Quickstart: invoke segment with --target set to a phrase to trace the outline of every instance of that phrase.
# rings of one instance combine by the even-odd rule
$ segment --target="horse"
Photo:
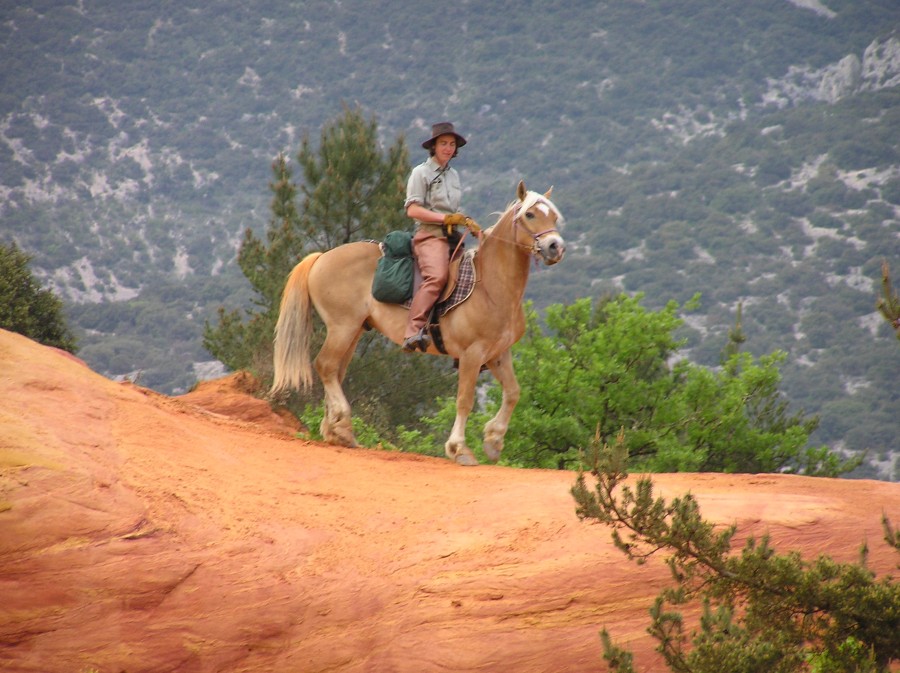
[[[523,181],[518,182],[516,199],[512,201],[491,228],[483,230],[474,260],[477,281],[469,298],[440,318],[439,325],[445,353],[440,353],[433,342],[426,353],[437,355],[446,354],[459,360],[455,420],[444,448],[447,456],[459,465],[478,465],[477,459],[465,441],[465,428],[474,403],[477,376],[485,365],[502,387],[502,403],[496,415],[483,426],[483,450],[492,463],[499,459],[510,420],[521,391],[514,372],[511,348],[525,332],[525,317],[522,305],[532,259],[551,267],[563,259],[566,247],[560,232],[564,219],[550,198],[552,187],[543,195],[527,190]],[[403,306],[375,301],[370,290],[381,251],[376,242],[358,241],[306,255],[291,271],[284,287],[274,337],[274,377],[271,393],[274,397],[290,389],[309,389],[313,383],[310,356],[313,307],[324,323],[327,336],[313,363],[324,388],[324,416],[320,426],[321,436],[328,443],[349,447],[357,446],[351,424],[351,410],[341,385],[363,330],[373,328],[397,344],[402,343],[409,310]]]

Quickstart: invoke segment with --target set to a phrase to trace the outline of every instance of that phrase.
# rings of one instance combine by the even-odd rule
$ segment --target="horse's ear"
[[[520,180],[517,187],[517,196],[519,201],[523,201],[527,193],[525,185],[524,180]]]
[[[551,186],[544,195],[546,197],[544,198],[550,199],[553,188],[553,186]]]

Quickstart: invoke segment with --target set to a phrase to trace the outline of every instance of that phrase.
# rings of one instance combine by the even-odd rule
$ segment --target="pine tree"
[[[402,209],[408,160],[402,137],[384,153],[380,150],[375,119],[366,120],[360,109],[345,107],[342,115],[323,128],[319,147],[314,149],[308,137],[304,137],[297,159],[305,177],[299,189],[293,181],[293,172],[285,156],[280,154],[272,164],[273,181],[268,185],[272,193],[271,215],[264,242],[249,227],[245,232],[238,255],[238,263],[256,293],[255,309],[244,312],[219,310],[219,324],[215,328],[207,323],[204,332],[204,348],[231,369],[247,368],[265,378],[270,370],[271,340],[283,285],[292,268],[306,253],[365,238],[378,239],[389,230],[409,226]],[[295,204],[300,193],[304,196],[302,210]]]
[[[266,244],[257,238],[251,229],[246,230],[238,255],[238,264],[256,293],[254,301],[257,310],[245,311],[246,322],[238,310],[227,311],[220,306],[218,327],[212,327],[208,322],[204,329],[204,347],[231,370],[248,369],[265,378],[270,368],[272,335],[274,331],[280,294],[286,277],[303,252],[303,237],[299,229],[299,218],[295,204],[296,188],[292,181],[292,172],[284,155],[280,154],[272,163],[273,181],[268,185],[273,194],[271,205],[272,214],[266,234]]]
[[[304,252],[304,237],[300,229],[300,219],[296,206],[297,187],[292,180],[292,170],[285,156],[280,153],[271,165],[273,179],[268,186],[273,195],[270,207],[272,214],[266,234],[267,245],[257,238],[249,227],[245,232],[237,260],[242,271],[258,295],[257,305],[267,312],[278,303],[285,279]]]
[[[595,446],[597,488],[590,490],[582,472],[572,490],[579,518],[595,520],[611,526],[614,545],[638,565],[654,554],[665,554],[675,585],[662,591],[651,608],[649,633],[653,636],[669,670],[684,673],[756,672],[795,673],[882,673],[900,658],[900,586],[889,576],[878,580],[865,564],[867,548],[863,545],[859,563],[838,563],[823,555],[810,562],[796,553],[777,554],[766,537],[749,539],[739,554],[732,553],[731,542],[737,530],[735,526],[722,529],[703,519],[696,500],[689,494],[668,502],[654,495],[650,478],[638,479],[634,488],[626,484],[628,454],[621,435],[613,446]],[[613,643],[605,628],[601,633],[605,659],[611,671],[633,673],[633,656]],[[700,607],[699,625],[687,624],[679,606]],[[885,540],[900,551],[900,540],[885,518]]]
[[[541,319],[531,306],[526,307],[526,333],[513,349],[521,394],[505,444],[504,459],[528,467],[560,468],[577,467],[596,430],[604,443],[612,442],[622,426],[630,429],[626,439],[630,452],[640,469],[652,472],[687,471],[748,472],[794,471],[809,475],[835,476],[854,469],[861,458],[845,459],[825,446],[807,446],[819,419],[789,412],[789,402],[779,389],[781,378],[779,366],[786,356],[781,351],[755,358],[749,353],[735,352],[716,370],[676,357],[681,344],[674,334],[681,322],[678,303],[670,302],[663,310],[652,312],[641,305],[641,296],[622,295],[593,301],[585,297],[567,305],[550,305]],[[500,404],[500,389],[495,385],[486,391],[492,405]],[[488,417],[495,406],[483,412]]]
[[[336,122],[325,127],[322,131],[318,149],[314,149],[308,136],[304,136],[297,160],[304,171],[305,181],[301,188],[304,198],[301,220],[303,231],[311,247],[323,250],[364,238],[380,239],[388,231],[408,227],[408,221],[402,208],[409,165],[405,142],[399,141],[390,147],[384,155],[379,151],[376,120],[366,120],[359,108],[352,109],[345,106],[343,114]]]
[[[736,355],[740,350],[747,339],[746,335],[743,330],[742,321],[742,309],[743,303],[739,301],[736,311],[735,326],[728,330],[728,342],[722,352],[721,359],[722,364],[728,361],[731,356]]]

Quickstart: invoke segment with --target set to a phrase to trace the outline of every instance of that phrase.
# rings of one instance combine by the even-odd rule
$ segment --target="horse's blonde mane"
[[[554,203],[544,195],[533,191],[527,191],[525,197],[522,201],[514,200],[508,204],[505,210],[501,213],[494,212],[492,215],[498,215],[498,221],[490,229],[499,224],[500,219],[510,213],[518,207],[523,211],[525,211],[537,204],[542,203],[547,205],[557,217],[557,229],[562,230],[565,223],[564,217]]]

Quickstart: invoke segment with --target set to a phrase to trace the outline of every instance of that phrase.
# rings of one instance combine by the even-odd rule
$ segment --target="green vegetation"
[[[568,305],[552,305],[546,309],[543,325],[536,311],[528,308],[526,336],[513,348],[517,376],[523,392],[511,422],[502,459],[507,464],[528,467],[574,469],[582,463],[584,453],[594,441],[612,442],[622,427],[630,429],[625,443],[639,470],[649,471],[782,472],[834,476],[853,470],[861,459],[845,460],[826,446],[809,446],[809,438],[819,421],[788,412],[789,402],[779,390],[782,352],[756,358],[738,349],[744,338],[739,325],[732,331],[731,346],[724,351],[721,368],[700,366],[678,356],[684,341],[674,337],[682,322],[678,316],[679,308],[690,311],[697,306],[698,297],[682,308],[672,301],[661,311],[646,310],[639,297],[621,295],[592,302],[585,298]],[[472,415],[472,446],[481,446],[474,431],[496,412],[500,402],[500,389],[494,385],[487,389],[488,408]],[[452,423],[456,400],[447,398],[438,417],[423,420],[437,436]]]
[[[15,244],[0,244],[0,328],[19,333],[45,345],[52,346],[74,353],[77,349],[76,341],[69,328],[60,299],[49,290],[43,289],[29,269],[30,256],[21,251]]]
[[[200,279],[188,286],[167,277],[158,278],[143,288],[139,297],[128,301],[69,304],[68,309],[73,324],[82,326],[79,336],[79,356],[99,372],[111,376],[124,376],[144,386],[174,394],[185,393],[197,382],[197,375],[190,363],[210,362],[210,356],[202,346],[202,329],[205,322],[215,317],[215,304],[240,298],[249,302],[249,292],[245,287],[246,281],[232,273],[224,273],[218,276]],[[91,330],[85,330],[83,325],[91,325]]]
[[[649,630],[669,670],[681,673],[703,673],[771,671],[777,673],[886,673],[900,657],[900,587],[890,575],[879,579],[866,567],[867,543],[863,542],[859,563],[839,563],[822,554],[810,562],[795,552],[777,554],[767,536],[749,538],[738,554],[731,550],[736,527],[719,527],[703,519],[696,499],[689,494],[668,501],[654,496],[652,480],[643,476],[633,486],[626,484],[628,452],[624,433],[613,445],[594,444],[596,488],[590,489],[582,472],[572,490],[579,517],[610,525],[615,546],[639,566],[652,556],[664,554],[675,585],[663,590],[651,609]],[[615,644],[605,627],[601,633],[605,659],[611,671],[633,673],[633,655]],[[884,519],[886,542],[900,552],[900,538]],[[697,623],[686,618],[681,610],[699,611]]]

